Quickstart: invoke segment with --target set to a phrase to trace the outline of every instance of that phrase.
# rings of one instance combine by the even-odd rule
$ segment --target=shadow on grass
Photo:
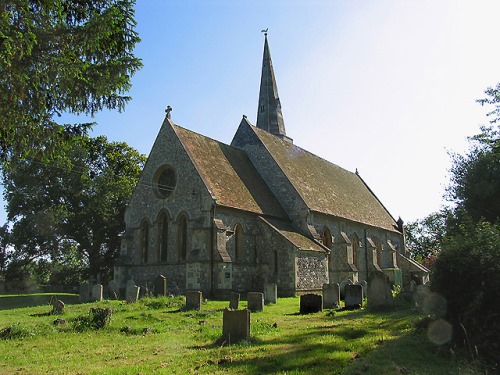
[[[243,351],[252,355],[241,356],[224,356],[222,362],[213,361],[207,365],[215,365],[230,372],[242,372],[250,374],[275,373],[342,373],[353,365],[356,371],[372,368],[378,371],[383,371],[384,366],[392,366],[390,371],[377,373],[404,373],[407,367],[418,371],[424,369],[429,359],[435,357],[435,346],[426,340],[425,335],[415,335],[411,330],[397,338],[384,341],[379,332],[399,332],[408,328],[411,317],[401,312],[384,312],[375,314],[371,311],[359,310],[333,317],[324,315],[324,325],[303,329],[292,330],[269,339],[251,338],[226,349],[226,353],[235,353]],[[451,373],[446,366],[447,359],[443,358],[436,366],[444,373]],[[197,349],[215,349],[223,346],[220,341]],[[415,347],[415,352],[411,353],[400,348],[408,347],[409,343]],[[355,319],[363,319],[362,323],[354,327],[349,323]],[[371,359],[367,362],[363,362],[368,354]],[[378,357],[383,359],[371,360]]]
[[[34,307],[38,306],[49,305],[52,298],[60,299],[66,304],[79,304],[79,296],[75,294],[45,293],[41,293],[39,294],[11,295],[4,295],[0,296],[0,310],[5,310],[28,307]]]

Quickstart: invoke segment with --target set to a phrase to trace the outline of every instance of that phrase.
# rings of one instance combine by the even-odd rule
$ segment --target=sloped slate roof
[[[253,126],[249,125],[284,173],[306,204],[311,210],[348,219],[358,222],[395,231],[397,224],[380,202],[359,176],[321,158],[291,143],[281,139]]]
[[[313,240],[306,237],[297,231],[293,226],[286,222],[279,220],[269,218],[265,219],[260,217],[261,220],[295,246],[298,250],[307,251],[312,251],[325,253],[327,251],[325,249]]]
[[[194,164],[208,189],[218,205],[283,218],[287,218],[286,214],[250,161],[245,152],[234,147],[219,142],[176,125],[172,125],[174,130]]]

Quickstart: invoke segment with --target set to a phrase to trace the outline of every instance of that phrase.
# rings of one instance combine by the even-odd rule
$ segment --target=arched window
[[[332,245],[332,238],[330,230],[326,227],[325,226],[322,237],[322,241],[323,245],[324,245],[330,249],[331,249]]]
[[[352,245],[353,259],[353,263],[358,270],[359,270],[359,258],[358,260],[359,254],[359,239],[357,235],[358,234],[354,234],[352,238]]]
[[[140,227],[141,238],[140,241],[140,246],[142,262],[145,263],[149,262],[148,261],[149,235],[149,225],[147,221],[143,220]]]
[[[185,261],[187,253],[187,218],[185,214],[181,214],[177,221],[177,244],[178,256],[180,261]]]
[[[161,212],[158,218],[158,260],[161,262],[167,262],[168,246],[168,218],[165,212]]]
[[[382,245],[380,239],[377,238],[375,241],[376,250],[376,254],[377,260],[376,258],[376,263],[381,267],[383,266],[382,251]]]
[[[244,245],[243,234],[243,230],[241,225],[237,224],[234,231],[235,233],[235,260],[240,262],[243,258]]]

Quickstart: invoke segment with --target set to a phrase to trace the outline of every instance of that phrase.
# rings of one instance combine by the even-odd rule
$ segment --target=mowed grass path
[[[9,309],[0,309],[0,374],[210,374],[459,374],[464,364],[452,358],[447,350],[441,349],[428,341],[424,332],[415,332],[415,324],[423,318],[419,313],[410,307],[389,312],[374,313],[364,309],[356,311],[326,311],[307,315],[298,315],[300,298],[281,298],[276,305],[265,305],[265,312],[251,313],[251,339],[231,346],[219,341],[222,331],[222,310],[229,305],[227,301],[207,301],[200,311],[183,311],[183,298],[145,298],[133,304],[113,300],[86,304],[70,304],[76,297],[60,295],[59,299],[67,302],[64,315],[47,315],[52,306],[46,304],[36,307]],[[110,307],[114,311],[110,326],[100,330],[86,329],[79,323],[78,317],[87,316],[91,307]],[[63,318],[69,323],[65,326],[54,326],[55,318]],[[0,305],[6,306],[8,297],[0,296]],[[246,308],[246,301],[241,301],[240,308]]]

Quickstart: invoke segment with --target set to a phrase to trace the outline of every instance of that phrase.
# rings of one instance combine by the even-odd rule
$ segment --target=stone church
[[[279,296],[286,296],[321,290],[324,283],[360,282],[367,279],[372,271],[383,271],[395,285],[408,286],[411,279],[425,282],[429,270],[408,257],[405,246],[402,221],[394,219],[359,175],[348,171],[297,146],[286,132],[266,33],[265,38],[257,120],[255,127],[244,115],[229,146],[174,124],[168,110],[125,214],[126,229],[122,236],[121,253],[114,270],[115,280],[123,289],[129,279],[139,286],[151,288],[157,275],[165,275],[171,292],[197,290],[214,297],[226,295],[230,292],[262,291],[265,283],[276,283]]]

